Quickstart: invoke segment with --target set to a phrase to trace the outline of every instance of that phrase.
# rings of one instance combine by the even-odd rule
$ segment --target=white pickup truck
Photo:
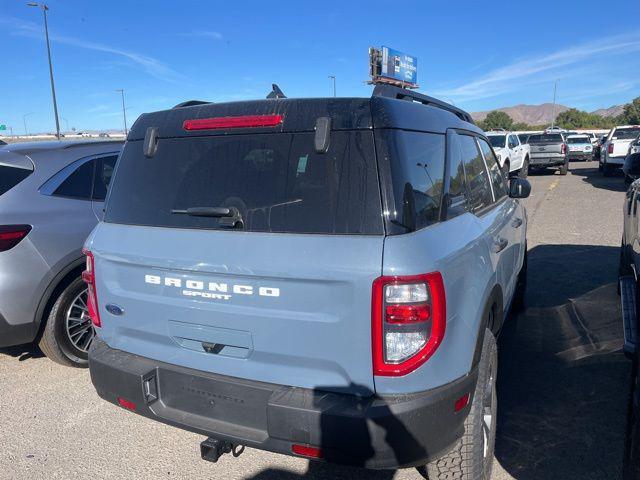
[[[511,175],[515,172],[519,177],[524,178],[528,175],[530,155],[530,148],[528,144],[521,143],[517,134],[503,130],[492,130],[485,133],[497,156],[499,164],[506,176]]]
[[[630,145],[640,134],[640,125],[627,125],[614,127],[609,133],[601,148],[600,161],[599,167],[605,176],[609,176],[618,168],[622,167],[626,156],[629,150]]]

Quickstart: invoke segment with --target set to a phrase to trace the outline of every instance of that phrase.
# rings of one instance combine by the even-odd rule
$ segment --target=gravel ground
[[[625,190],[622,177],[604,179],[597,171],[595,163],[576,163],[566,178],[552,172],[531,176],[532,195],[526,202],[528,210],[529,284],[526,311],[508,322],[500,339],[499,412],[494,479],[607,479],[620,477],[629,365],[621,352],[621,321],[616,290],[617,258],[622,226],[621,207]],[[0,350],[0,479],[100,479],[104,478],[277,479],[421,479],[416,471],[376,472],[332,466],[249,449],[237,459],[225,455],[216,465],[199,460],[199,436],[142,418],[99,400],[91,386],[88,371],[63,368],[45,359],[33,345]]]

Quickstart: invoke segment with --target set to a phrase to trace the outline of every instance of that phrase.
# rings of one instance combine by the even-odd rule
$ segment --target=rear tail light
[[[240,116],[220,117],[184,120],[183,127],[186,131],[198,130],[229,129],[234,128],[246,128],[269,127],[274,127],[280,125],[283,121],[283,115],[250,115],[246,116]]]
[[[9,250],[15,246],[24,238],[25,238],[30,231],[32,227],[28,225],[9,225],[5,226],[0,226],[0,252]]]
[[[613,143],[609,143],[608,148],[608,152],[609,154],[613,154],[614,150],[614,145]]]
[[[88,250],[84,248],[83,252],[86,256],[86,270],[82,272],[82,277],[87,286],[88,293],[87,298],[87,308],[92,322],[95,327],[101,327],[101,322],[99,313],[96,289],[94,255]]]
[[[563,143],[561,147],[561,153],[564,154],[566,153],[566,144]]]
[[[416,369],[430,358],[439,346],[444,336],[446,320],[446,301],[443,280],[440,272],[413,276],[379,277],[373,282],[372,316],[372,345],[374,374],[384,376],[399,376],[408,374]]]
[[[321,448],[311,446],[307,445],[297,444],[293,444],[291,449],[294,454],[310,458],[323,458],[323,453]]]

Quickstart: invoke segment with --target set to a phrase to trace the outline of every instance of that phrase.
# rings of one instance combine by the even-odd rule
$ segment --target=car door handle
[[[494,244],[493,249],[494,253],[498,253],[500,252],[506,248],[508,244],[508,240],[504,238],[500,237],[498,237],[498,238],[494,240]]]
[[[518,228],[523,224],[523,220],[520,218],[515,218],[512,223],[512,227],[517,228]]]

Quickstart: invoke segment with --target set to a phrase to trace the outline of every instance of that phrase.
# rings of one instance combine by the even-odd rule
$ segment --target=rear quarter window
[[[315,153],[313,133],[282,133],[160,139],[156,155],[151,158],[144,158],[141,141],[128,142],[118,162],[118,167],[112,184],[105,216],[105,222],[137,225],[200,229],[226,229],[217,218],[176,214],[171,211],[199,207],[236,207],[242,216],[244,231],[261,232],[337,234],[383,234],[380,193],[371,131],[331,132],[329,151],[323,154]]]
[[[32,170],[24,168],[20,168],[8,165],[0,165],[0,195],[5,193],[17,185],[29,176],[32,172]]]

